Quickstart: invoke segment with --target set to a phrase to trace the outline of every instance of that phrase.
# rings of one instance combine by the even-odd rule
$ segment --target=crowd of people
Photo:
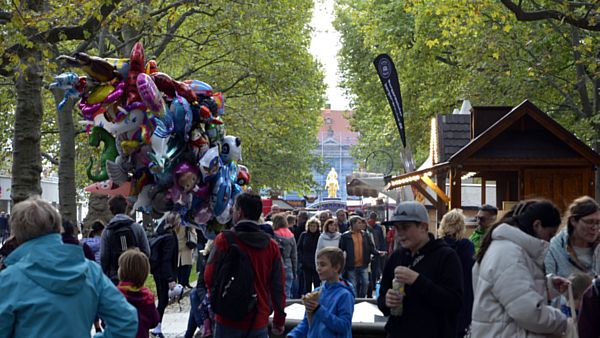
[[[0,280],[0,321],[0,337],[85,337],[94,329],[96,337],[162,337],[161,322],[172,293],[178,288],[190,288],[191,308],[185,337],[193,337],[200,327],[202,337],[266,337],[269,333],[269,317],[272,313],[270,333],[292,337],[351,337],[354,303],[357,298],[376,297],[379,309],[388,317],[385,329],[388,337],[553,337],[578,329],[579,337],[600,338],[600,282],[596,277],[600,271],[600,207],[594,199],[585,196],[573,200],[562,219],[559,209],[549,200],[523,200],[502,215],[491,205],[481,205],[476,217],[477,227],[467,239],[464,211],[453,208],[443,216],[435,234],[431,232],[431,222],[427,209],[419,202],[401,202],[386,222],[379,222],[376,214],[349,213],[345,210],[323,211],[311,217],[306,211],[293,212],[274,209],[263,218],[261,197],[251,192],[244,192],[238,196],[232,209],[232,226],[211,240],[184,223],[176,212],[167,213],[161,220],[153,236],[148,237],[143,227],[125,213],[127,202],[121,195],[109,199],[109,207],[114,216],[108,223],[93,221],[88,234],[79,242],[76,226],[66,220],[46,201],[33,197],[14,206],[9,220],[10,236],[2,245]],[[306,309],[304,320],[286,334],[286,299],[300,298]],[[189,281],[195,256],[199,282],[193,289]],[[155,296],[145,285],[150,273],[157,287]]]

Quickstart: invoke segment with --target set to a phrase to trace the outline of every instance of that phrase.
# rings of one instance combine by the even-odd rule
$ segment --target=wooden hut
[[[506,209],[519,200],[537,197],[549,198],[563,211],[574,198],[583,195],[595,196],[595,171],[600,162],[600,155],[593,150],[528,100],[513,108],[507,107],[473,107],[470,115],[438,115],[432,122],[432,129],[430,163],[416,171],[390,178],[387,189],[394,189],[411,183],[437,208],[439,218],[450,208],[461,207],[461,184],[466,177],[475,177],[481,185],[481,204],[486,203],[486,182],[494,181],[496,186],[496,204],[499,209]],[[432,191],[438,196],[432,196],[428,191]]]

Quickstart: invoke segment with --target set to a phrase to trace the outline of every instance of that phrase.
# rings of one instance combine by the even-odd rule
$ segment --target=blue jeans
[[[254,329],[249,331],[247,330],[241,330],[228,327],[218,323],[216,323],[216,330],[215,328],[214,338],[268,338],[268,329],[267,327],[259,329]]]
[[[346,277],[353,285],[356,292],[356,298],[365,298],[368,286],[368,272],[366,268],[355,268],[352,270],[346,270]]]
[[[286,266],[285,271],[286,278],[285,283],[285,292],[287,300],[292,298],[291,290],[294,279],[294,274],[291,267],[288,269]]]

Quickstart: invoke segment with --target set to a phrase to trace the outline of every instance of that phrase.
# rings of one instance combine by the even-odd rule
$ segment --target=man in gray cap
[[[395,239],[400,242],[401,248],[393,253],[384,268],[378,301],[379,308],[386,316],[390,316],[385,327],[388,337],[454,338],[458,336],[457,315],[462,306],[462,295],[463,291],[462,270],[458,256],[443,240],[434,238],[432,234],[428,232],[429,220],[426,208],[418,202],[411,201],[400,203],[389,221],[383,223],[395,228]],[[404,292],[391,288],[394,279],[404,285]],[[402,306],[402,315],[391,315],[391,310]]]

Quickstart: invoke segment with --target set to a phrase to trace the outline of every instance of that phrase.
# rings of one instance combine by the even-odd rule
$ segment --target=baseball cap
[[[397,222],[410,222],[429,223],[428,213],[424,205],[418,202],[414,201],[405,201],[407,202],[402,202],[398,205],[388,221],[382,223],[383,225],[390,226]]]

